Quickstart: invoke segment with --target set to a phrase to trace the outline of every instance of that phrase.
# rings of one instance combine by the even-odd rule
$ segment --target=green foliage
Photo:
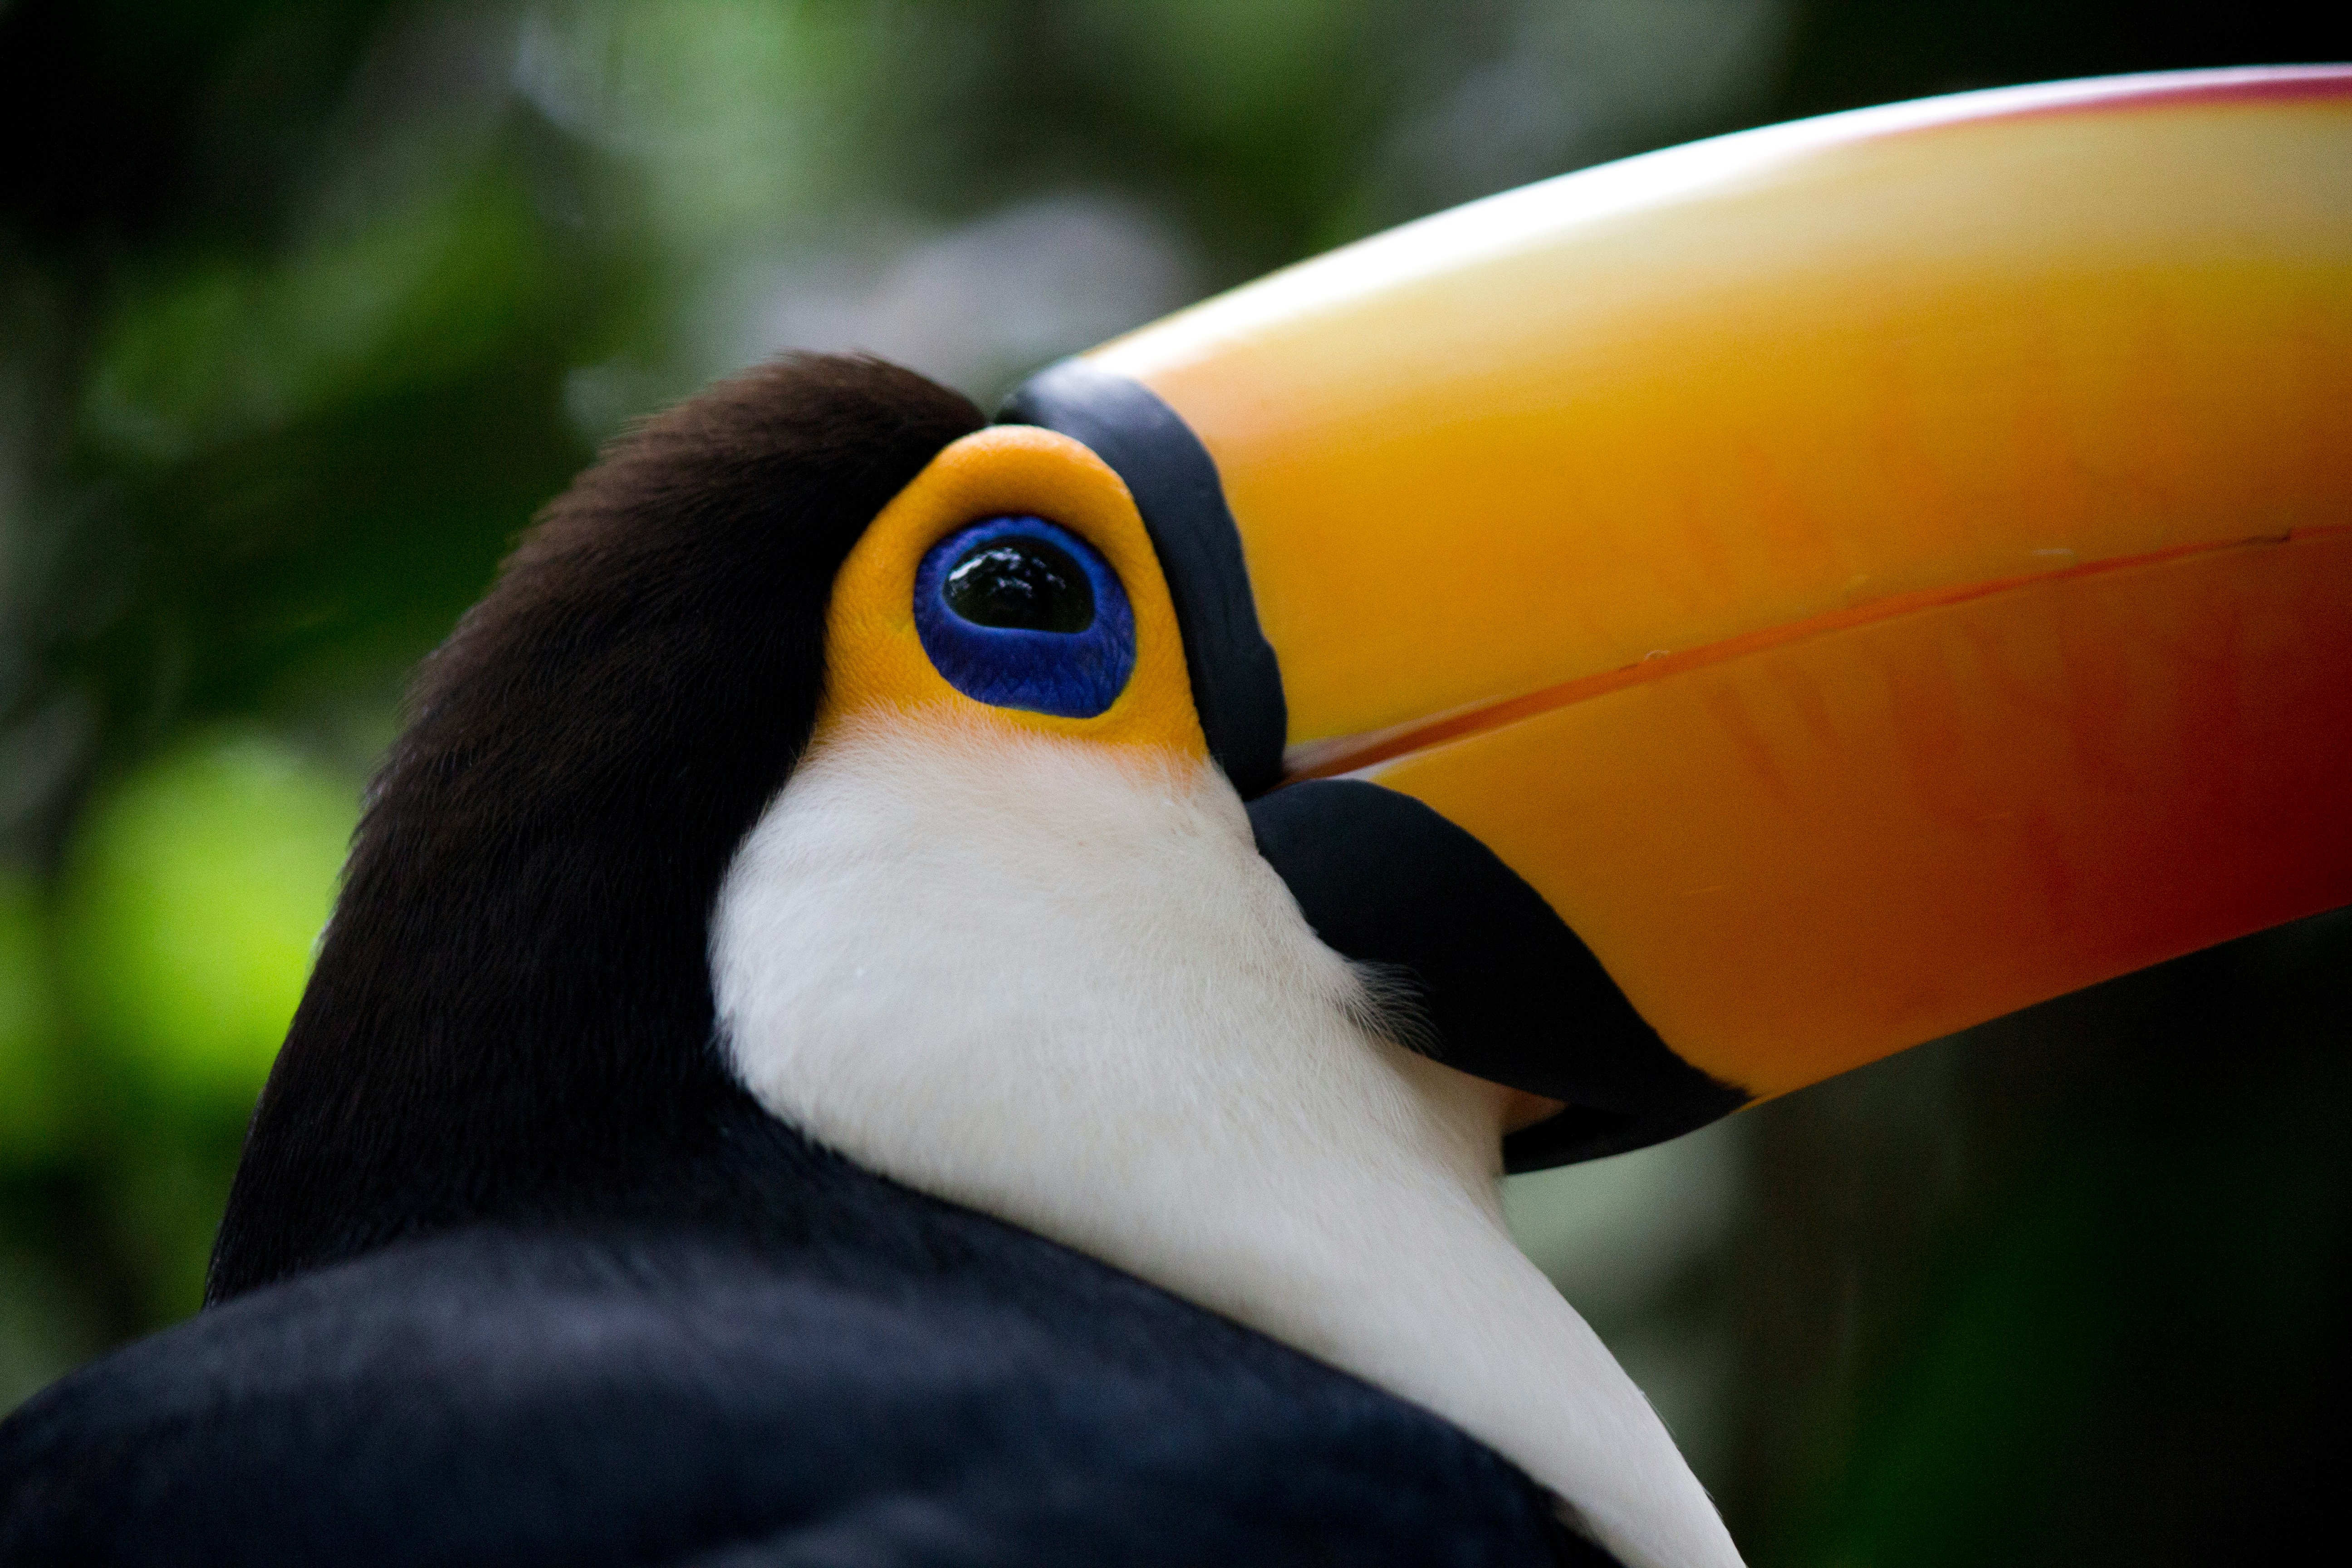
[[[39,884],[16,868],[0,868],[0,1165],[34,1163],[57,1155],[71,1133],[70,1105],[60,1055],[61,1021],[52,979],[47,913]]]
[[[279,743],[247,735],[197,740],[155,760],[108,795],[79,824],[64,886],[61,946],[65,980],[88,1035],[139,1089],[170,1103],[250,1107],[299,1000],[356,813],[356,788]]]
[[[1349,68],[1370,64],[1366,47],[1388,8],[1354,0],[1312,0],[1273,5],[1259,0],[1096,0],[1073,9],[1068,23],[1098,68],[1123,87],[1125,97],[1182,134],[1213,144],[1245,143],[1272,131],[1297,130],[1295,116],[1330,93]]]
[[[260,264],[194,259],[160,265],[120,297],[90,366],[84,426],[100,453],[130,461],[176,462],[228,441],[283,429],[340,404],[370,402],[458,374],[503,344],[538,300],[542,266],[523,192],[485,182],[423,189],[411,200],[280,260]]]

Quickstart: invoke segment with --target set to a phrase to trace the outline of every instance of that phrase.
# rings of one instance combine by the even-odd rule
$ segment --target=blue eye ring
[[[1133,611],[1119,578],[1099,553],[1076,534],[1036,516],[999,516],[971,524],[943,538],[927,552],[917,572],[913,607],[917,630],[925,653],[943,678],[966,696],[991,705],[1074,718],[1093,718],[1111,707],[1132,676],[1136,658]],[[1057,630],[987,624],[969,617],[951,604],[951,578],[992,562],[1004,563],[1014,589],[1032,577],[1059,590],[1059,616],[1040,613],[1037,619],[1059,619],[1076,629]],[[1087,596],[1091,595],[1091,619],[1079,619]],[[1083,582],[1066,580],[1073,567]]]

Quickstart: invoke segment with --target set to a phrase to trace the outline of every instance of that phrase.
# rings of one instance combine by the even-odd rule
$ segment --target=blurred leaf
[[[68,1097],[58,1057],[59,1017],[54,992],[46,916],[38,887],[20,870],[0,868],[0,1162],[26,1163],[52,1155],[64,1145],[71,1131]]]
[[[102,1340],[92,1331],[71,1280],[38,1258],[0,1248],[0,1414],[101,1347]]]
[[[1169,123],[1203,140],[1238,142],[1292,115],[1348,69],[1373,9],[1359,0],[1088,0],[1071,8],[1069,23],[1131,101],[1148,104]]]
[[[379,214],[356,232],[311,247],[274,266],[204,261],[162,269],[122,299],[99,351],[85,403],[85,428],[103,450],[135,459],[173,460],[254,432],[278,430],[336,405],[437,379],[486,356],[505,342],[542,286],[531,220],[521,196],[493,183],[437,190],[404,209]]]
[[[117,1167],[109,1196],[119,1243],[132,1270],[148,1321],[160,1323],[185,1317],[200,1308],[212,1247],[232,1181],[242,1140],[215,1136],[213,1129],[158,1126],[148,1130],[132,1151],[134,1157]]]
[[[517,69],[518,85],[553,122],[642,172],[643,216],[670,247],[689,253],[747,230],[759,231],[819,216],[845,191],[866,195],[881,171],[858,155],[858,144],[874,122],[916,91],[936,63],[911,50],[918,16],[905,7],[767,0],[586,0],[534,10],[525,28]]]
[[[357,811],[355,788],[279,743],[247,736],[215,738],[175,751],[131,777],[82,821],[71,858],[62,935],[69,997],[81,1022],[135,1077],[175,1102],[201,1106],[249,1100],[260,1086],[301,994]]]

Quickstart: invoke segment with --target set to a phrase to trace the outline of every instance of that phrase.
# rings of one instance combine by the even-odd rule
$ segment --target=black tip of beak
[[[997,423],[1033,425],[1070,436],[1103,458],[1124,480],[1152,540],[1182,631],[1193,699],[1210,751],[1244,800],[1274,787],[1280,777],[1288,720],[1278,663],[1259,626],[1239,534],[1212,456],[1179,415],[1143,385],[1070,359],[1042,371],[1013,394],[997,415]]]
[[[1506,1166],[1516,1172],[1628,1151],[1677,1135],[1738,1109],[1749,1097],[1683,1061],[1643,1018],[1584,943],[1536,890],[1476,838],[1418,800],[1376,784],[1346,779],[1299,783],[1255,800],[1248,807],[1259,850],[1284,878],[1321,940],[1350,959],[1381,966],[1408,981],[1429,1039],[1412,1041],[1448,1066],[1510,1087],[1568,1101],[1569,1110],[1506,1139]]]

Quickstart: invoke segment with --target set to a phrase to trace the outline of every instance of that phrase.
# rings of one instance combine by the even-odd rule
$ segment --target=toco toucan
[[[1648,1404],[1504,1230],[1498,1173],[1635,1147],[1931,1037],[2352,895],[2352,71],[2308,69],[2141,79],[1971,95],[1768,129],[1627,161],[1469,205],[1279,273],[1042,373],[991,422],[961,396],[874,359],[795,356],[723,383],[627,434],[552,505],[416,680],[412,721],[374,782],[311,982],[256,1110],[198,1317],[68,1376],[0,1425],[0,1562],[31,1564],[1597,1563],[1729,1568],[1737,1551]]]

